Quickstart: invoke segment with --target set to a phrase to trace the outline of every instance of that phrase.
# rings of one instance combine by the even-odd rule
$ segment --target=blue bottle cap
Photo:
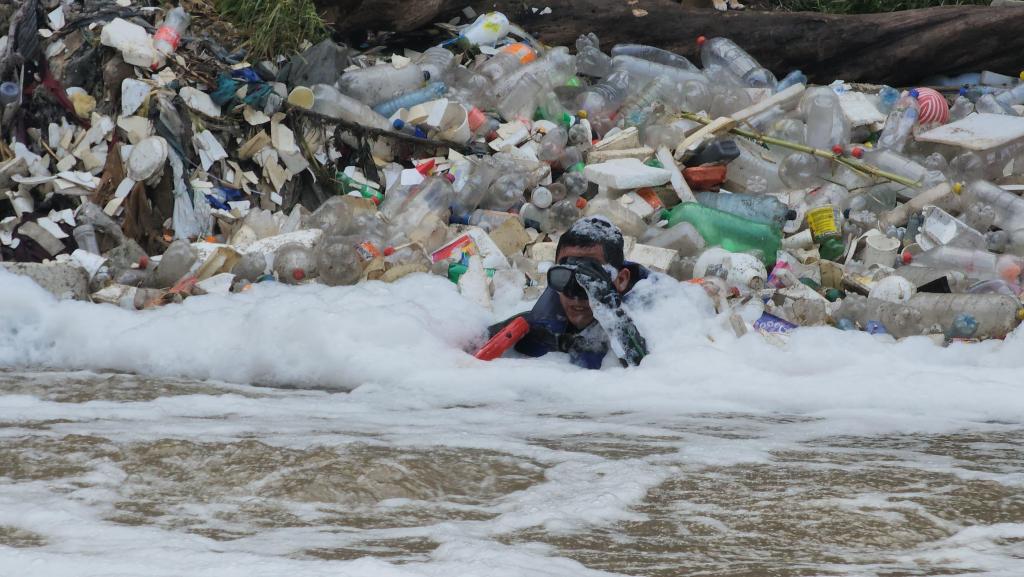
[[[405,123],[403,120],[399,119],[395,119],[392,123],[393,127],[398,130],[404,129]]]
[[[918,90],[917,89],[913,89],[909,91],[909,96],[916,99],[918,98],[920,94]]]

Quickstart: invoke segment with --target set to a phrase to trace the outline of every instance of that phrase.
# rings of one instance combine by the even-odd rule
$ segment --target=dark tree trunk
[[[408,32],[457,17],[467,4],[479,13],[497,9],[546,44],[572,46],[579,34],[593,31],[600,37],[604,50],[619,42],[647,43],[682,54],[697,62],[695,40],[699,35],[730,37],[780,76],[798,68],[820,84],[839,78],[852,81],[910,85],[928,76],[989,69],[1016,76],[1024,65],[1024,8],[1008,7],[949,6],[882,14],[856,15],[752,11],[721,13],[708,9],[689,9],[671,0],[563,0],[492,0],[488,2],[469,0],[319,0],[334,16],[339,33],[346,34],[366,29]],[[531,8],[551,7],[551,14],[535,14]]]

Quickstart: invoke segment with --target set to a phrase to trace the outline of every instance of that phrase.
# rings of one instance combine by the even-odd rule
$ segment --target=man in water
[[[556,250],[556,263],[548,272],[548,286],[531,311],[521,314],[530,325],[530,331],[514,346],[517,351],[527,356],[538,357],[553,351],[567,352],[572,363],[585,368],[599,369],[608,351],[613,351],[623,366],[637,366],[647,353],[645,341],[622,306],[623,300],[638,281],[647,278],[649,271],[638,264],[624,261],[624,239],[618,227],[602,217],[586,217],[579,220],[559,238]],[[491,327],[492,335],[510,322],[514,317]]]

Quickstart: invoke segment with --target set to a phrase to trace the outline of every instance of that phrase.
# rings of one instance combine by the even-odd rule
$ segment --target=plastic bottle
[[[745,85],[754,88],[767,88],[774,91],[777,86],[777,80],[772,72],[764,68],[750,55],[728,38],[718,37],[707,39],[701,36],[698,40],[701,54],[701,62],[705,68],[712,66],[720,66],[741,79]]]
[[[580,110],[586,111],[588,119],[594,128],[603,134],[611,126],[611,119],[621,106],[627,95],[630,88],[630,80],[629,73],[624,70],[616,70],[600,82],[589,87],[577,96],[576,103]]]
[[[463,164],[459,164],[456,169],[456,179],[453,183],[453,188],[455,195],[452,204],[453,215],[457,217],[463,217],[476,209],[481,203],[497,173],[491,165],[481,160],[476,162],[467,161]]]
[[[981,250],[987,250],[988,242],[983,234],[940,208],[933,206],[929,206],[924,209],[922,216],[923,220],[916,238],[919,245],[926,251],[938,246],[951,246]]]
[[[913,160],[896,151],[876,148],[867,149],[858,146],[851,149],[851,156],[882,170],[905,177],[912,181],[924,184],[931,179],[927,169]],[[923,191],[923,187],[905,191],[911,199],[917,193]],[[930,175],[941,180],[941,175]],[[908,188],[900,186],[904,189]]]
[[[819,253],[823,259],[835,261],[845,252],[845,246],[842,239],[841,219],[839,215],[839,209],[833,204],[824,204],[807,211],[806,217],[815,243],[819,244]]]
[[[14,104],[20,100],[21,92],[19,85],[13,82],[3,82],[0,86],[0,108],[4,107],[10,104]]]
[[[428,79],[419,65],[411,63],[401,68],[397,68],[391,64],[384,63],[370,67],[344,72],[337,83],[338,89],[345,94],[372,107],[386,101],[395,95],[417,89]],[[315,110],[317,102],[315,98],[314,105]]]
[[[759,223],[771,224],[781,229],[787,220],[793,220],[797,213],[775,197],[768,195],[755,195],[740,193],[727,194],[711,192],[698,192],[694,195],[701,204]]]
[[[1004,107],[1009,108],[1015,105],[1024,104],[1024,82],[1023,82],[1014,87],[999,93],[994,96],[995,101]]]
[[[842,110],[838,96],[830,88],[825,87],[818,89],[813,89],[805,94],[801,107],[804,111],[806,124],[806,144],[815,148],[829,150],[836,145],[845,144],[849,137],[849,124]]]
[[[900,92],[894,88],[887,86],[883,86],[877,95],[877,106],[880,112],[888,115],[896,105],[900,98]]]
[[[963,119],[974,111],[974,105],[965,95],[967,90],[962,88],[959,93],[950,109],[949,118],[950,122],[954,122]]]
[[[617,226],[625,236],[640,237],[646,230],[648,225],[637,213],[631,210],[615,199],[604,197],[598,197],[588,202],[584,210],[584,216],[591,216],[600,215],[605,217]]]
[[[632,91],[623,102],[618,115],[625,127],[646,125],[655,105],[662,97],[662,92],[667,85],[666,81],[660,77],[647,82],[638,90]]]
[[[320,84],[313,86],[314,102],[312,110],[317,113],[354,123],[364,126],[384,130],[392,130],[393,126],[387,119],[362,102],[340,92],[334,86]]]
[[[1024,140],[983,151],[967,151],[956,156],[950,163],[950,170],[960,180],[967,182],[978,180],[994,180],[1002,177],[1008,165],[1017,158],[1021,158],[1024,153]],[[1021,167],[1016,165],[1012,168],[1014,173],[1022,173]]]
[[[730,191],[754,194],[763,194],[767,192],[778,192],[788,189],[779,176],[779,165],[765,158],[757,151],[743,142],[739,142],[740,155],[728,165],[727,175],[725,184]]]
[[[379,104],[372,109],[383,117],[390,117],[400,109],[405,108],[407,109],[419,104],[440,98],[445,92],[447,88],[443,82],[431,82],[425,87],[408,92],[402,94]]]
[[[880,216],[880,221],[895,226],[901,226],[907,223],[910,214],[919,211],[928,205],[936,205],[948,210],[955,210],[959,205],[959,198],[954,195],[954,188],[945,182],[937,185],[919,194],[909,201],[890,210]]]
[[[529,179],[522,173],[506,173],[498,175],[490,186],[480,205],[483,208],[501,211],[507,211],[523,202],[524,191],[529,185]]]
[[[307,228],[317,228],[326,232],[335,231],[341,234],[345,234],[351,229],[354,218],[351,205],[343,196],[335,196],[329,198],[316,209],[310,216],[307,222]]]
[[[981,180],[970,183],[963,191],[961,201],[964,206],[970,206],[974,204],[983,204],[991,206],[995,212],[994,225],[1004,230],[1015,230],[1024,229],[1024,199],[998,186],[986,181]]]
[[[985,251],[951,246],[939,246],[931,250],[914,255],[904,252],[903,263],[913,266],[927,266],[957,270],[961,271],[970,278],[981,280],[999,278],[997,267],[997,255]]]
[[[427,80],[433,82],[447,82],[451,74],[455,61],[455,56],[451,51],[442,46],[434,46],[424,51],[416,61],[420,68],[425,73]]]
[[[279,282],[287,284],[297,284],[306,279],[316,277],[317,264],[312,250],[298,243],[289,243],[279,248],[275,253],[273,264],[273,270]]]
[[[971,336],[978,338],[1001,338],[1014,330],[1023,318],[1020,301],[1014,296],[999,294],[961,294],[917,293],[906,304],[919,311],[924,326],[939,325],[945,334],[954,333],[954,322],[963,315],[969,315],[977,325]]]
[[[563,84],[575,74],[575,59],[565,47],[557,47],[550,50],[542,57],[533,62],[522,67],[511,74],[505,76],[492,86],[493,93],[499,102],[511,92],[516,89],[523,78],[527,76],[533,76],[538,84],[548,90],[556,86]]]
[[[94,254],[101,254],[95,226],[89,224],[81,224],[72,231],[78,248]]]
[[[372,243],[362,240],[357,236],[332,236],[323,237],[315,251],[316,265],[321,282],[330,286],[338,286],[351,285],[358,282],[367,266],[373,259],[381,256],[380,250]]]
[[[500,52],[485,61],[476,68],[477,72],[495,82],[513,73],[524,65],[520,56],[514,53],[506,52]]]
[[[453,217],[451,222],[454,224],[466,224],[481,227],[485,232],[490,232],[501,226],[506,221],[517,216],[509,212],[488,210],[484,209],[478,209],[473,211],[467,216],[459,218]]]
[[[778,81],[777,90],[780,92],[792,86],[799,84],[808,85],[809,80],[805,74],[800,70],[793,70],[782,79]]]
[[[393,226],[403,229],[409,230],[427,219],[429,215],[443,222],[448,222],[450,207],[455,196],[451,183],[445,177],[429,177],[411,189],[400,205],[394,207],[388,206],[389,218]],[[389,199],[387,194],[380,210],[384,212]]]
[[[997,114],[1004,115],[1017,116],[1016,111],[1011,108],[1006,106],[998,101],[993,94],[984,94],[978,98],[975,104],[975,108],[978,113]]]
[[[167,58],[175,52],[180,44],[182,36],[189,26],[191,21],[190,15],[180,6],[174,8],[168,12],[162,24],[153,37],[153,47],[158,53],[159,62],[157,67],[161,67]]]
[[[675,250],[682,256],[692,256],[697,254],[705,248],[706,244],[703,238],[695,227],[688,222],[679,222],[673,226],[664,228],[650,227],[641,238],[641,243],[648,245]]]
[[[564,152],[568,141],[568,133],[563,127],[557,127],[549,131],[542,137],[539,143],[539,150],[537,154],[538,159],[545,162],[554,162],[558,160]]]
[[[151,278],[151,286],[155,288],[167,288],[172,286],[190,271],[198,257],[187,240],[179,239],[172,242],[161,258]]]
[[[520,218],[524,226],[546,233],[560,233],[569,229],[581,217],[581,212],[577,202],[571,199],[566,199],[555,203],[547,208],[541,208],[531,203],[524,204],[520,210]]]
[[[767,266],[773,265],[777,257],[777,253],[781,245],[781,230],[769,224],[759,223],[696,203],[681,203],[673,208],[662,213],[662,217],[671,227],[681,222],[689,222],[698,230],[708,246],[720,246],[732,252],[760,251],[761,259]]]
[[[612,57],[623,55],[630,56],[685,70],[699,73],[700,69],[685,57],[675,53],[652,46],[639,44],[618,44],[612,48],[611,53]]]
[[[579,74],[599,78],[604,78],[612,71],[611,58],[600,50],[600,43],[598,37],[593,33],[580,35],[576,41],[577,57],[577,70]]]
[[[878,149],[890,149],[898,152],[902,152],[912,131],[918,120],[919,114],[919,105],[917,101],[918,94],[917,90],[911,90],[907,95],[900,98],[893,110],[889,113],[876,147]]]
[[[641,83],[659,78],[663,78],[671,84],[681,84],[687,81],[696,81],[708,85],[708,78],[701,72],[679,68],[627,55],[620,55],[612,58],[613,69],[620,70],[627,70],[632,80]]]

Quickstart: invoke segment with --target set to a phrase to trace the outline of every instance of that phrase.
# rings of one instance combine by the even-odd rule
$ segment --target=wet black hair
[[[606,263],[618,269],[624,267],[624,240],[620,229],[606,218],[595,216],[580,218],[570,229],[560,236],[556,248],[556,257],[566,247],[582,247],[601,246]]]

